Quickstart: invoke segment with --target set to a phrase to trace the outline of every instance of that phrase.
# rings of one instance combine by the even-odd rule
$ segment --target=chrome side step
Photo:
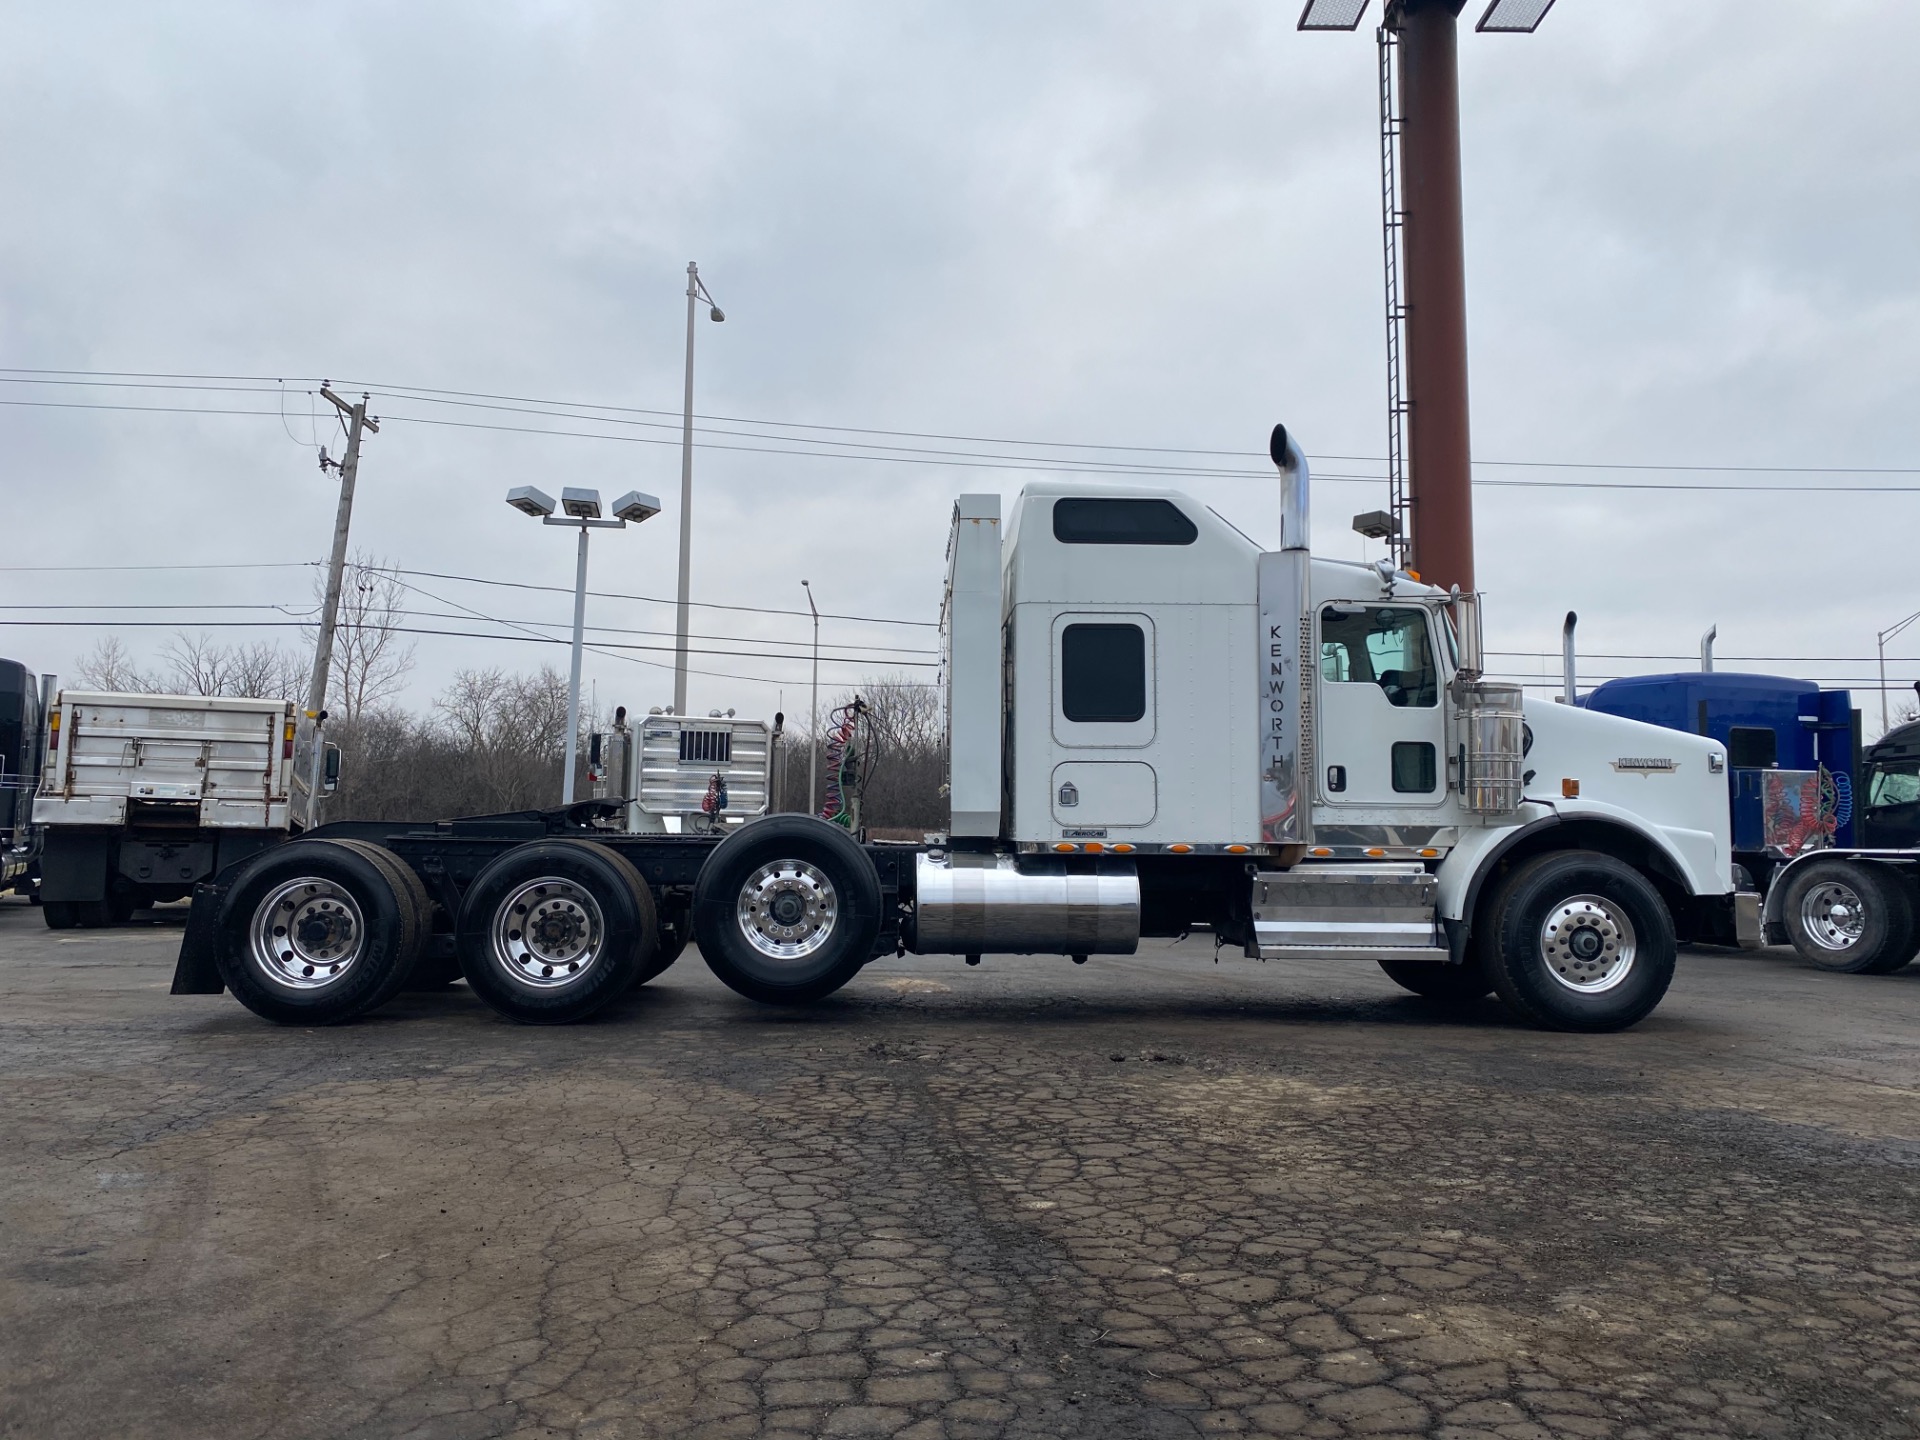
[[[1288,871],[1261,872],[1251,880],[1254,938],[1247,948],[1249,958],[1387,960],[1445,962],[1451,957],[1437,921],[1437,879],[1418,864],[1385,862],[1377,864],[1305,864]]]

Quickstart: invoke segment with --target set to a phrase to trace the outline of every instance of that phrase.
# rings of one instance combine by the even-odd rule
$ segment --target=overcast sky
[[[700,323],[696,404],[714,445],[795,450],[796,423],[1018,440],[1262,453],[1267,428],[1285,419],[1325,475],[1379,475],[1383,455],[1384,368],[1373,34],[1297,34],[1298,0],[706,4],[5,4],[0,66],[0,400],[262,411],[233,415],[0,406],[0,604],[307,605],[337,495],[313,445],[340,446],[313,378],[370,390],[384,426],[364,450],[353,543],[411,570],[570,587],[573,543],[501,503],[510,485],[653,491],[668,509],[636,531],[595,536],[593,588],[671,597],[675,579],[685,262],[697,259],[728,319]],[[1920,188],[1920,7],[1888,0],[1560,0],[1536,36],[1461,36],[1474,450],[1479,461],[1814,468],[1815,473],[1479,466],[1475,521],[1492,648],[1556,656],[1500,663],[1555,676],[1561,616],[1578,609],[1584,653],[1690,656],[1715,622],[1724,667],[1867,679],[1876,632],[1920,607],[1910,535],[1920,514]],[[933,621],[949,510],[960,491],[1018,492],[1027,471],[705,448],[696,452],[695,600],[804,612],[803,576],[829,612]],[[692,706],[804,712],[806,661],[703,656],[694,681]],[[460,667],[565,665],[563,647],[423,635],[408,703],[422,709]],[[570,596],[412,577],[419,610],[565,625]],[[19,384],[22,369],[288,378],[286,394]],[[1266,544],[1278,541],[1278,492],[1271,478],[1173,480]],[[635,407],[664,428],[435,404],[409,388]],[[1384,484],[1323,481],[1316,495],[1316,550],[1359,558],[1350,516],[1384,504]],[[750,650],[809,636],[805,619],[697,609],[701,648]],[[671,700],[671,670],[590,655],[599,698],[642,708]],[[63,673],[107,630],[8,627],[0,652]],[[931,647],[933,630],[828,621],[824,645]],[[589,623],[671,632],[670,605],[594,600]],[[1779,494],[1567,487],[1572,483],[1802,486]],[[1920,624],[1893,644],[1896,684],[1920,678]],[[159,622],[274,618],[270,611],[115,612]],[[826,668],[832,689],[892,667],[878,654]],[[20,567],[268,564],[278,569],[27,570]],[[1101,459],[1237,468],[1233,457],[1102,455]],[[1007,446],[864,436],[871,443],[1006,453]],[[1589,674],[1683,667],[1591,658]],[[135,653],[157,653],[165,628],[123,632]],[[618,434],[608,440],[422,422]],[[424,629],[494,629],[421,617]]]

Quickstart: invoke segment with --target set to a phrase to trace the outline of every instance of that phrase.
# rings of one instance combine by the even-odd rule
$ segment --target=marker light
[[[1182,855],[1192,853],[1193,847],[1189,844],[1182,842],[1177,842],[1168,846],[1169,853],[1182,854]]]
[[[1580,783],[1578,779],[1572,778],[1563,778],[1561,785],[1562,797],[1566,799],[1574,799],[1579,797],[1580,791]]]

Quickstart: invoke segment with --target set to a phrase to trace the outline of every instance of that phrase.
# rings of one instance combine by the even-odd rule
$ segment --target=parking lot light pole
[[[1879,668],[1879,686],[1882,712],[1883,734],[1890,728],[1888,708],[1885,660],[1885,644],[1920,619],[1920,612],[1916,612],[1877,634],[1877,641]]]
[[[803,578],[802,582],[812,613],[813,633],[812,687],[810,733],[808,813],[815,813],[816,780],[819,746],[818,723],[819,702],[818,685],[819,613],[808,581]]]
[[[656,498],[631,490],[612,503],[613,519],[601,518],[601,502],[597,490],[564,488],[560,504],[564,514],[556,518],[554,500],[533,486],[521,486],[510,491],[506,498],[508,504],[548,525],[579,527],[571,652],[571,660],[561,805],[574,804],[577,755],[589,537],[590,528],[624,529],[629,522],[637,524],[659,513],[660,505]]]
[[[696,262],[688,262],[686,356],[685,357],[678,588],[676,606],[676,642],[674,714],[687,714],[687,695],[689,636],[693,429],[693,380],[697,305],[702,299],[708,304],[711,322],[723,322],[725,317],[700,278]]]

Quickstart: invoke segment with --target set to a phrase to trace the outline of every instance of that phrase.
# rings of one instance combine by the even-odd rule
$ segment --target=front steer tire
[[[457,929],[457,951],[468,984],[495,1012],[524,1024],[563,1024],[582,1020],[626,992],[651,962],[658,942],[658,924],[652,891],[630,861],[607,846],[585,840],[559,839],[520,845],[496,858],[476,877],[463,898]]]
[[[1915,941],[1915,915],[1899,875],[1875,863],[1821,857],[1794,866],[1786,877],[1780,912],[1792,946],[1810,965],[1834,973],[1885,973],[1905,965],[1912,957]]]
[[[694,890],[694,937],[712,973],[740,995],[767,1004],[801,1004],[819,1000],[849,982],[870,959],[881,919],[881,890],[871,859],[844,829],[811,816],[782,814],[751,822],[718,844],[703,865]]]
[[[222,981],[240,1002],[260,1017],[285,1025],[327,1025],[350,1020],[383,1004],[408,981],[425,937],[404,867],[389,853],[364,843],[317,838],[296,840],[269,850],[250,861],[228,889],[215,921],[215,956]]]
[[[1487,976],[1503,1002],[1522,1020],[1544,1029],[1604,1033],[1631,1027],[1657,1007],[1671,982],[1678,953],[1674,925],[1663,898],[1644,876],[1621,861],[1602,853],[1576,850],[1550,853],[1527,861],[1506,877],[1484,908],[1480,952]]]

